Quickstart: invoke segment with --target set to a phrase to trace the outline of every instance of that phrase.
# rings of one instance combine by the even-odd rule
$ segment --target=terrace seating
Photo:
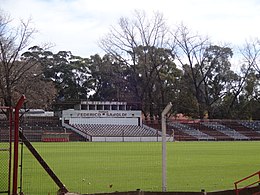
[[[222,124],[230,128],[235,130],[240,133],[250,138],[250,140],[260,140],[260,122],[259,125],[259,130],[258,132],[256,127],[256,129],[253,128],[258,126],[257,125],[253,124],[256,122],[245,122],[246,124],[243,125],[244,122],[239,121],[221,121],[221,125]],[[252,127],[252,128],[249,127],[253,126]]]
[[[21,127],[26,137],[31,141],[41,141],[42,134],[47,133],[70,133],[70,141],[85,141],[87,138],[83,136],[86,135],[100,137],[156,137],[161,136],[161,125],[157,120],[141,127],[136,125],[102,124],[73,124],[79,131],[76,132],[61,126],[60,118],[54,117],[24,117],[20,124]],[[231,140],[260,140],[260,121],[229,121],[225,120],[213,121],[206,121],[196,120],[194,121],[188,121],[168,122],[167,127],[167,134],[170,135],[174,132],[174,139],[181,141],[210,140],[222,140],[226,141]],[[9,120],[0,120],[0,141],[9,141]]]
[[[176,122],[171,122],[167,124],[173,127],[178,129],[178,130],[183,132],[194,137],[198,140],[216,140],[215,138],[207,134],[202,132],[199,130],[184,124]]]
[[[235,130],[221,124],[217,122],[203,122],[203,126],[204,125],[211,128],[216,130],[224,134],[225,134],[230,137],[234,140],[250,140],[250,138],[236,131]]]
[[[258,133],[260,133],[260,121],[240,121],[240,125],[241,124],[245,127],[249,128],[257,132]]]
[[[22,130],[27,139],[31,141],[42,141],[42,135],[45,133],[70,133],[69,141],[81,141],[85,140],[84,138],[73,131],[72,131],[61,126],[61,124],[58,117],[24,117],[24,119],[20,124]]]
[[[0,127],[5,127],[9,126],[9,124],[10,122],[6,120],[0,120]]]
[[[167,135],[173,135],[174,139],[174,140],[181,141],[195,141],[198,139],[190,135],[179,130],[178,129],[178,128],[173,127],[167,124],[166,125],[166,131]],[[156,121],[151,122],[149,121],[144,121],[146,125],[143,125],[143,127],[147,127],[146,126],[152,129],[154,129],[154,131],[159,132],[159,136],[161,132],[161,126],[160,122]]]
[[[233,140],[230,137],[225,134],[221,132],[211,128],[204,125],[203,126],[203,122],[199,121],[200,122],[185,123],[185,124],[201,131],[202,132],[207,134],[215,138],[216,140],[220,141],[224,141]]]
[[[88,135],[98,137],[103,137],[107,136],[108,137],[140,137],[153,136],[157,136],[157,135],[156,131],[153,130],[148,128],[144,128],[136,125],[127,125],[107,124],[73,124],[70,126],[72,126],[85,133]]]
[[[0,117],[0,142],[9,142],[10,138],[10,121],[4,116],[6,115]]]
[[[10,138],[10,131],[8,127],[1,127],[0,125],[0,142],[8,142]]]
[[[154,122],[148,121],[142,121],[144,122],[143,127],[148,127],[152,129],[157,132],[161,132],[161,125],[159,121],[158,120],[156,121],[152,121]],[[172,132],[172,128],[166,128],[166,134],[170,135],[174,132]]]
[[[58,117],[48,116],[45,117],[41,116],[26,116],[25,118],[24,116],[22,123],[26,124],[42,126],[59,126],[61,125],[60,121]]]
[[[23,133],[29,141],[33,141],[36,142],[41,141],[41,139],[43,131],[40,129],[35,129],[31,127],[27,126],[28,127],[21,127],[21,129],[23,132]]]
[[[161,136],[162,134],[160,130],[159,132],[159,130],[149,126],[145,125],[143,125],[144,126],[142,127],[150,132],[151,130],[153,135],[154,134]]]
[[[177,128],[174,128],[174,140],[177,141],[197,141],[198,139],[182,131]]]

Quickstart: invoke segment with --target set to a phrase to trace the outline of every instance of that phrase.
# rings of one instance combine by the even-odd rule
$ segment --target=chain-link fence
[[[138,189],[145,191],[162,191],[162,159],[161,126],[160,121],[143,121],[131,114],[130,118],[134,125],[124,119],[128,116],[122,112],[115,111],[106,112],[92,111],[88,113],[75,114],[76,118],[69,114],[69,118],[62,119],[55,116],[32,116],[20,115],[20,132],[26,139],[20,137],[19,152],[19,177],[18,188],[22,194],[56,195],[60,187],[59,181],[71,192],[77,192],[83,194],[102,193],[129,191],[134,191]],[[259,164],[259,155],[255,155],[258,150],[260,142],[244,142],[248,140],[257,140],[259,122],[233,121],[176,121],[167,121],[167,177],[168,183],[166,188],[170,191],[198,191],[202,189],[211,190],[232,189],[233,182],[255,171]],[[7,159],[11,157],[9,139],[6,134],[10,125],[6,117],[0,124],[1,154],[1,180],[0,189],[4,191],[10,187],[8,182],[10,173],[6,171],[10,165]],[[235,140],[243,140],[243,142],[228,142]],[[215,142],[221,140],[226,142]],[[116,117],[120,117],[119,121]]]
[[[0,193],[6,194],[10,194],[10,190],[11,186],[10,187],[11,181],[11,157],[12,151],[11,153],[12,143],[11,145],[12,137],[12,128],[10,127],[11,123],[11,118],[10,119],[7,117],[11,117],[11,113],[10,112],[11,110],[9,108],[1,107],[0,120]]]
[[[138,189],[144,189],[150,191],[160,191],[161,175],[160,176],[161,163],[160,150],[161,148],[160,143],[148,142],[89,142],[81,135],[69,129],[62,128],[61,121],[56,117],[22,117],[21,130],[26,138],[28,138],[33,146],[68,189],[69,191],[83,193],[113,192],[116,191],[132,191]],[[25,146],[21,145],[23,147],[22,170],[23,175],[22,180],[22,190],[24,194],[56,194],[59,188],[37,161],[30,151]]]

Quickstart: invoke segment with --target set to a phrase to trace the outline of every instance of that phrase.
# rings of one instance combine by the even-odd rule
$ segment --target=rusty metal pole
[[[26,98],[23,94],[17,103],[15,108],[14,131],[14,152],[13,169],[13,195],[17,195],[17,191],[18,183],[17,185],[18,179],[18,153],[19,135],[19,111],[23,104]]]

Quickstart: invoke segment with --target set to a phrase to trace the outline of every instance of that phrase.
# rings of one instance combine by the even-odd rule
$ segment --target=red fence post
[[[17,186],[18,176],[18,153],[19,135],[19,111],[23,104],[26,98],[23,94],[17,103],[15,108],[14,131],[14,153],[13,170],[13,195],[17,195],[17,190],[18,184]]]
[[[11,189],[11,175],[12,159],[12,132],[13,128],[12,126],[13,118],[12,114],[13,110],[13,108],[8,108],[9,114],[9,167],[8,182],[8,193],[12,192],[10,191]]]
[[[258,185],[260,185],[260,170],[258,173],[258,182],[259,180]]]
[[[259,184],[260,180],[260,171],[259,171],[255,173],[242,179],[238,181],[234,182],[235,186],[236,195],[240,195],[239,194],[240,191],[245,189],[256,184],[260,185]],[[241,188],[238,188],[238,184],[255,176],[258,175],[258,180],[255,182],[248,184],[246,184],[248,185]]]

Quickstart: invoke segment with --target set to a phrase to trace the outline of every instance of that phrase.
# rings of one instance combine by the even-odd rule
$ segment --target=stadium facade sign
[[[118,112],[104,111],[101,111],[97,112],[91,112],[77,113],[77,117],[82,117],[80,118],[89,117],[127,117],[127,113],[123,112],[120,112],[116,111]]]
[[[132,118],[141,117],[141,111],[137,111],[121,110],[123,111],[117,110],[113,111],[113,110],[108,111],[106,110],[74,110],[68,109],[70,110],[64,110],[62,115],[66,118],[66,117],[73,118]]]

